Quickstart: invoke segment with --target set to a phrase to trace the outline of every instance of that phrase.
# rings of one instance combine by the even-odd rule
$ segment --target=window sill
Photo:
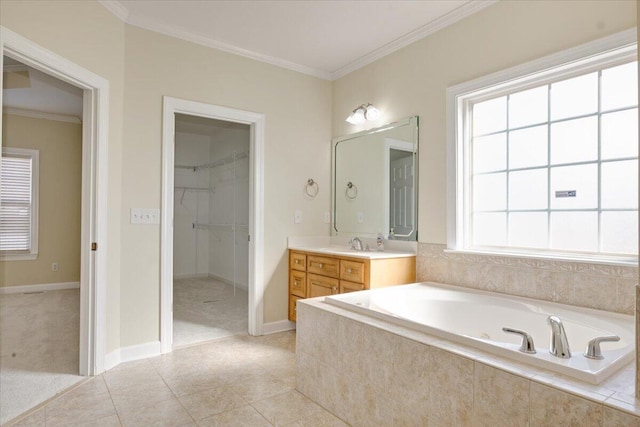
[[[444,249],[444,253],[459,254],[463,254],[506,257],[532,259],[550,261],[573,262],[604,265],[609,265],[631,267],[638,267],[638,257],[611,257],[573,254],[551,253],[545,254],[543,253],[517,252],[483,249]]]
[[[38,255],[37,253],[35,254],[8,254],[0,255],[0,261],[25,261],[36,260]]]

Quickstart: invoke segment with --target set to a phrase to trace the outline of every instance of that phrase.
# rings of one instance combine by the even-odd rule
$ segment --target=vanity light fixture
[[[376,107],[369,103],[367,105],[363,104],[359,106],[355,109],[353,111],[346,120],[349,123],[354,125],[362,123],[366,120],[375,120],[380,117],[380,111]]]

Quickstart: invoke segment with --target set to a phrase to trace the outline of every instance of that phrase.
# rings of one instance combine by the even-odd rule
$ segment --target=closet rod
[[[239,153],[235,153],[231,155],[211,163],[197,166],[196,169],[202,169],[213,168],[231,163],[244,158],[248,157],[248,152],[243,152]]]

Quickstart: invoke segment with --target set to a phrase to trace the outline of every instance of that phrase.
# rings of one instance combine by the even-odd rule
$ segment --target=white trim
[[[330,76],[330,80],[334,81],[344,76],[378,60],[430,35],[490,6],[496,3],[499,0],[476,0],[468,2],[448,13],[373,51],[332,72]]]
[[[109,82],[102,77],[40,46],[4,27],[0,26],[0,52],[28,66],[80,88],[84,90],[83,105],[83,139],[81,246],[79,369],[80,375],[95,375],[103,372],[106,340],[107,229],[108,136],[109,118]],[[90,250],[92,242],[98,242],[99,249],[96,253]]]
[[[466,105],[465,97],[471,93],[480,93],[485,89],[497,89],[507,91],[515,85],[529,84],[533,85],[542,80],[552,78],[568,78],[576,73],[576,67],[602,67],[603,59],[594,58],[598,55],[605,55],[604,61],[611,66],[628,59],[636,51],[637,37],[636,28],[627,30],[504,70],[447,88],[446,96],[447,110],[447,249],[466,252],[463,229],[465,220],[464,207],[468,202],[464,190],[466,164],[470,161],[468,150],[463,150],[457,136],[466,132],[463,128],[462,109]],[[568,254],[557,258],[573,260],[576,255]],[[513,255],[527,257],[534,256],[526,253],[518,253],[514,250]],[[474,253],[485,252],[473,248]],[[544,256],[543,250],[535,256]],[[626,264],[626,259],[617,261]]]
[[[8,286],[0,287],[0,294],[15,294],[20,293],[43,292],[62,290],[71,289],[80,289],[80,282],[60,282],[56,283],[34,284],[28,285]]]
[[[288,320],[281,320],[279,321],[272,322],[263,324],[263,334],[265,335],[292,330],[296,330],[296,323]]]
[[[248,331],[250,335],[263,335],[263,299],[264,289],[263,268],[264,246],[263,242],[264,230],[264,128],[265,118],[263,114],[234,109],[165,96],[163,100],[162,160],[161,240],[160,340],[162,353],[172,352],[173,326],[173,242],[175,139],[175,114],[177,113],[239,123],[249,124],[251,128],[250,137],[250,177],[249,234],[250,238],[249,247]]]
[[[27,117],[40,119],[44,119],[71,123],[76,124],[81,124],[82,122],[80,118],[73,116],[69,115],[45,112],[40,111],[17,108],[9,107],[3,107],[3,114]]]
[[[160,341],[155,341],[136,345],[123,347],[113,351],[105,355],[104,362],[105,370],[109,370],[122,363],[154,357],[160,355]]]

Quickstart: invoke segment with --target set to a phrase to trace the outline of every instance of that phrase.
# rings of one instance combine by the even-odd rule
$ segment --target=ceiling
[[[105,7],[126,23],[311,75],[330,80],[334,80],[395,51],[490,5],[498,0],[448,0],[376,1],[360,0],[309,1],[237,0],[231,1],[187,0],[97,0]]]
[[[3,56],[3,87],[2,106],[5,111],[17,113],[22,113],[29,109],[31,116],[34,112],[59,115],[59,119],[78,122],[82,119],[83,97],[83,90],[40,71],[27,66],[7,56]]]

